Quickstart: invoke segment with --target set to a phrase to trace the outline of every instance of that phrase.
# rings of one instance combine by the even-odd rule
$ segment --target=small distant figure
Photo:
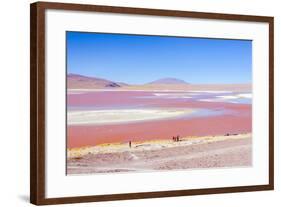
[[[129,146],[131,149],[132,144],[130,140],[129,142]]]
[[[176,142],[181,141],[179,139],[179,135],[175,136],[177,137],[172,136],[174,137],[172,138],[174,142]]]

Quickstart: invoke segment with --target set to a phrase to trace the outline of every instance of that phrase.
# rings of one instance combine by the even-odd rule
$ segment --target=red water
[[[242,133],[251,132],[252,128],[252,121],[251,104],[247,104],[208,102],[201,102],[196,99],[203,98],[200,96],[194,99],[166,99],[161,97],[155,98],[138,98],[153,95],[149,92],[96,92],[94,93],[68,95],[68,106],[72,106],[87,107],[91,106],[96,107],[113,107],[113,108],[129,106],[143,108],[150,107],[199,108],[232,112],[219,114],[221,115],[196,117],[188,119],[157,120],[134,123],[103,125],[68,126],[67,131],[67,146],[70,148],[114,142],[121,142],[145,140],[158,139],[172,139],[173,136],[192,136],[219,135],[229,133]]]

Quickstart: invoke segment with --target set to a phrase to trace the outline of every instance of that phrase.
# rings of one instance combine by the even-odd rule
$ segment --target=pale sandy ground
[[[251,91],[251,84],[147,84],[143,85],[134,85],[126,86],[122,87],[122,89],[135,90],[162,90],[166,90],[164,89],[171,90],[175,90],[194,91],[231,91],[235,92],[239,91],[240,92]]]
[[[177,142],[173,142],[172,140],[160,140],[141,142],[133,142],[131,148],[129,148],[128,143],[105,144],[97,146],[72,149],[68,149],[67,174],[85,174],[98,173],[121,172],[139,172],[161,170],[181,169],[202,168],[234,167],[243,166],[251,166],[252,162],[252,136],[249,132],[248,134],[244,134],[225,136],[215,136],[197,137],[181,138],[181,141]]]
[[[113,91],[145,91],[231,91],[236,92],[236,91],[240,92],[251,91],[251,84],[145,84],[143,85],[131,85],[113,88],[109,88],[91,87],[84,86],[72,88],[68,87],[68,91],[93,91],[97,90],[108,91],[106,90]]]
[[[252,90],[251,85],[252,84],[146,84],[142,85],[133,85],[125,86],[114,88],[89,88],[85,87],[77,88],[69,88],[68,86],[68,92],[75,93],[73,92],[77,92],[102,91],[157,91],[161,92],[166,91],[174,91],[195,92],[225,92],[248,92]]]

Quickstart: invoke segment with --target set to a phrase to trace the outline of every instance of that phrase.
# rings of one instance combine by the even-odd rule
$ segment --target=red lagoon
[[[225,95],[227,94],[179,92],[157,92],[129,91],[100,91],[98,92],[69,93],[67,102],[69,111],[74,110],[98,110],[102,108],[114,109],[119,108],[139,108],[143,109],[152,107],[163,108],[190,108],[214,110],[223,112],[215,115],[195,116],[187,119],[181,117],[174,119],[169,119],[142,121],[131,123],[122,123],[99,125],[90,124],[84,125],[68,125],[67,130],[67,147],[70,148],[86,146],[91,146],[104,143],[121,142],[149,140],[162,139],[170,139],[174,136],[186,137],[187,136],[198,136],[232,134],[246,133],[252,131],[252,109],[251,104],[239,103],[233,103],[225,101],[213,102],[207,102],[201,100],[209,100],[219,95]]]

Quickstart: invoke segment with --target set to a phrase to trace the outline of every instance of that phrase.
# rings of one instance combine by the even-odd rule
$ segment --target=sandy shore
[[[85,174],[98,173],[121,172],[138,172],[160,170],[182,169],[201,168],[233,167],[242,166],[250,166],[252,162],[252,135],[248,132],[247,134],[213,136],[195,137],[189,137],[181,138],[179,142],[175,142],[171,140],[157,140],[137,142],[133,142],[130,149],[128,143],[112,143],[99,145],[91,147],[74,148],[68,149],[67,174]]]

